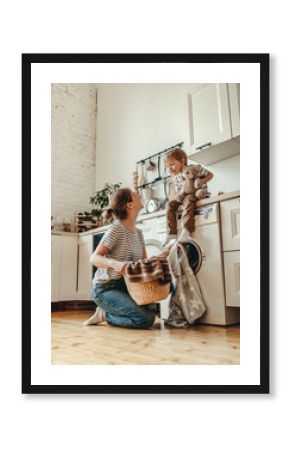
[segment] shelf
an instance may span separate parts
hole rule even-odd
[[[75,226],[79,228],[82,227],[82,228],[85,227],[97,227],[99,226],[95,223],[88,223],[84,224],[76,224]]]
[[[147,160],[149,160],[166,152],[167,152],[172,149],[176,147],[182,147],[184,143],[185,142],[180,142],[172,146],[154,154],[150,156],[145,158],[138,161],[137,160],[137,164],[142,163],[143,163]]]
[[[158,183],[159,182],[165,181],[166,180],[172,177],[168,176],[165,176],[167,177],[161,177],[154,180],[150,182],[137,186],[138,190],[140,188],[145,188],[147,186]]]

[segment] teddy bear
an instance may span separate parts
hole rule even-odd
[[[188,166],[184,166],[182,173],[183,179],[182,187],[180,191],[176,195],[176,200],[181,204],[187,195],[193,195],[199,200],[206,197],[207,191],[207,185],[203,183],[201,175],[203,171],[202,166],[198,165],[192,165]]]

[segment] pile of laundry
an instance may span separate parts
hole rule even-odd
[[[171,249],[168,259],[171,272],[173,276],[173,282],[174,288],[171,294],[169,309],[169,316],[165,323],[167,326],[179,328],[185,328],[191,325],[206,312],[206,307],[198,282],[188,260],[186,252],[182,244],[177,242]]]
[[[157,256],[152,257],[135,262],[128,263],[125,270],[125,275],[129,283],[140,283],[150,281],[157,280],[160,285],[169,283],[172,279],[168,261],[165,257]]]

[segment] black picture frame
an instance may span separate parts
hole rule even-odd
[[[269,54],[230,53],[218,54],[183,54],[22,54],[22,393],[26,393],[95,394],[248,394],[269,393],[269,256],[269,87]],[[31,68],[34,63],[45,64],[49,63],[62,64],[75,63],[79,64],[100,63],[145,63],[187,63],[194,64],[237,63],[258,64],[260,68],[260,250],[260,377],[260,383],[253,385],[110,385],[33,385],[31,379],[31,259]]]

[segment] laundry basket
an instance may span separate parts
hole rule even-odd
[[[128,281],[127,277],[124,277],[130,295],[133,299],[138,305],[144,305],[156,302],[157,301],[165,300],[168,296],[170,292],[170,282],[165,284],[161,284],[156,280],[142,282],[138,283],[134,282],[134,283]]]

